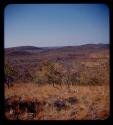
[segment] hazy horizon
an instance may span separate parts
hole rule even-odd
[[[21,46],[22,45],[19,46],[7,47],[5,49],[9,48],[18,47],[34,47],[45,48],[43,47],[47,48],[46,47],[50,48],[49,47],[51,48],[54,47],[52,48],[57,47],[68,47],[69,46],[70,48],[70,45],[59,46],[39,46],[41,47],[34,45],[35,46],[31,45],[25,45]],[[98,45],[102,44],[105,45],[109,45],[109,43],[93,43],[95,44],[91,43],[93,44],[89,43],[90,44],[86,43],[88,44],[75,45],[71,45],[72,46],[76,46],[89,45]]]
[[[86,44],[109,44],[109,8],[104,4],[10,4],[5,8],[4,19],[4,48],[7,48],[21,46],[27,46],[46,47],[51,47],[70,46],[74,46]]]

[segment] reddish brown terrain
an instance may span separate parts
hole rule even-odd
[[[87,45],[76,46],[54,47],[44,47],[40,48],[31,46],[19,47],[9,48],[5,49],[5,86],[4,84],[5,90],[5,115],[7,119],[14,120],[75,120],[103,120],[109,117],[110,113],[110,95],[109,86],[110,88],[109,81],[109,44],[85,44]]]

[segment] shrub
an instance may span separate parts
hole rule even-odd
[[[4,71],[5,75],[5,79],[8,75],[8,77],[13,77],[11,78],[16,79],[17,75],[18,77],[18,73],[16,69],[17,68],[15,68],[9,64],[5,64]]]
[[[101,84],[98,78],[96,77],[91,77],[89,81],[89,84],[94,85],[98,85],[96,84],[100,85]]]
[[[61,65],[56,63],[52,63],[45,61],[47,62],[43,62],[41,66],[39,71],[37,73],[35,80],[37,83],[42,84],[47,83],[52,84],[55,85],[53,84],[57,84],[61,83],[61,76],[62,78],[61,74],[61,70],[60,72],[61,68],[60,70]]]

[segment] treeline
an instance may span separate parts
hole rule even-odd
[[[12,77],[15,81],[28,82],[30,81],[41,85],[46,84],[52,84],[54,86],[56,85],[54,84],[61,85],[65,84],[69,86],[70,85],[100,85],[104,83],[108,82],[108,80],[107,71],[105,71],[105,67],[107,67],[107,65],[104,65],[104,67],[100,66],[93,68],[89,68],[78,63],[79,64],[68,65],[70,66],[65,66],[64,64],[56,62],[54,63],[52,63],[48,61],[41,62],[38,66],[37,72],[33,74],[30,73],[29,69],[28,69],[21,73],[17,70],[17,68],[12,66],[9,64],[5,64],[5,79],[8,76]]]
[[[12,81],[13,82],[26,82],[33,81],[33,77],[29,71],[29,69],[22,69],[20,70],[22,71],[18,70],[18,68],[13,65],[9,63],[6,63],[4,67],[4,74],[5,74],[4,78],[4,82],[8,82]]]
[[[99,72],[98,72],[94,74],[89,73],[92,71],[88,71],[88,69],[84,70],[86,69],[81,70],[80,68],[80,70],[76,70],[76,65],[68,66],[64,66],[63,64],[59,63],[51,63],[46,61],[44,62],[43,62],[41,66],[40,67],[40,68],[35,77],[35,82],[39,84],[44,84],[48,83],[49,84],[53,84],[53,86],[56,84],[60,85],[64,84],[71,85],[100,85],[104,82],[102,78],[102,75],[100,78]]]

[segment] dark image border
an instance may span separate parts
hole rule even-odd
[[[54,2],[50,0],[51,1],[47,1],[45,0],[36,2],[35,0],[11,0],[13,1],[6,0],[2,0],[0,3],[0,35],[1,40],[0,41],[0,123],[1,125],[8,124],[12,125],[13,124],[91,124],[89,125],[96,124],[107,124],[109,125],[111,123],[112,119],[112,96],[113,92],[111,78],[112,70],[111,72],[112,67],[111,63],[112,61],[111,57],[112,43],[111,44],[112,39],[111,36],[112,38],[111,32],[112,34],[112,24],[113,20],[112,19],[113,11],[111,6],[112,2],[112,0],[78,0],[75,2],[70,0],[68,1],[61,0],[59,1],[54,1]],[[110,35],[110,44],[109,42],[110,48],[110,116],[105,120],[72,120],[74,121],[66,120],[65,121],[63,120],[58,121],[54,120],[54,121],[52,120],[48,121],[50,120],[38,121],[40,120],[35,121],[25,120],[25,121],[7,120],[5,119],[4,106],[4,13],[5,7],[9,4],[35,4],[33,3],[38,4],[43,3],[45,4],[50,3],[54,4],[53,3],[72,4],[72,3],[75,4],[80,3],[99,4],[97,3],[106,4],[108,6],[110,14]]]

